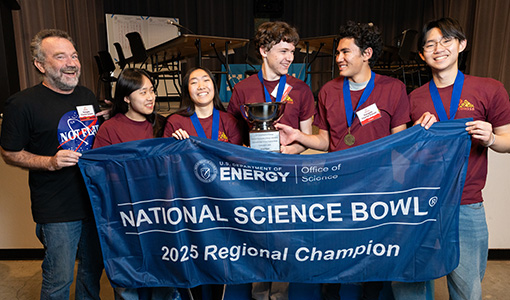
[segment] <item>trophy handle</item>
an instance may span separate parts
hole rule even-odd
[[[246,120],[248,121],[249,119],[248,120],[246,109],[247,109],[246,105],[242,104],[240,106],[240,110],[242,115],[245,119]]]

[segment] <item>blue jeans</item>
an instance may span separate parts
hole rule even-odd
[[[488,252],[488,231],[483,202],[473,204],[460,206],[459,219],[459,239],[460,257],[458,267],[451,273],[447,275],[447,280],[450,299],[455,300],[477,300],[482,299],[482,292],[481,283],[486,269]],[[425,288],[425,282],[419,283],[406,283],[394,282],[392,285],[395,299],[426,299]]]
[[[57,223],[37,224],[36,229],[36,234],[46,250],[42,266],[42,277],[41,300],[52,299],[69,299],[70,291],[70,286],[73,282],[75,262],[78,258],[78,267],[76,280],[75,299],[79,300],[84,299],[99,299],[100,280],[103,268],[102,255],[100,249],[97,231],[93,220],[82,220],[78,221]]]
[[[447,276],[448,287],[450,298],[454,300],[461,299],[482,299],[482,292],[481,283],[484,276],[487,264],[488,248],[488,231],[483,202],[474,204],[461,206],[459,219],[460,262],[458,267],[451,273]]]

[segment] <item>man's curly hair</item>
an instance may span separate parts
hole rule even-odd
[[[367,48],[372,48],[373,52],[372,56],[369,60],[370,67],[373,67],[377,61],[382,51],[383,43],[380,31],[377,27],[371,23],[357,23],[353,21],[348,21],[346,25],[341,26],[339,32],[339,39],[346,38],[353,38],[356,44],[360,49],[362,54]]]
[[[299,36],[296,29],[285,22],[279,21],[273,22],[266,22],[260,25],[257,30],[254,40],[255,45],[256,49],[260,49],[260,47],[264,47],[268,51],[275,45],[281,42],[281,41],[291,43],[295,46],[299,43]]]
[[[30,47],[33,61],[38,61],[44,63],[46,58],[44,53],[42,49],[42,42],[45,38],[54,37],[63,38],[69,40],[76,49],[76,46],[73,40],[68,33],[62,30],[58,29],[43,29],[35,35],[31,42]]]

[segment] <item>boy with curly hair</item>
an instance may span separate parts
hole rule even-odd
[[[250,103],[257,103],[266,101],[286,103],[285,113],[279,122],[308,134],[312,134],[312,118],[315,112],[314,98],[310,87],[302,81],[288,74],[288,70],[294,59],[295,47],[299,41],[299,36],[295,28],[284,22],[275,21],[263,23],[259,26],[254,39],[255,47],[259,50],[258,54],[262,60],[262,65],[259,73],[243,80],[235,86],[227,111],[235,116],[243,127],[244,143],[248,144],[249,125],[242,115],[241,110],[242,105]],[[300,153],[307,149],[298,143],[281,146],[281,153],[294,154]],[[279,95],[279,87],[283,87],[283,93]]]
[[[319,134],[310,135],[281,124],[276,125],[280,131],[282,144],[300,143],[306,147],[329,152],[343,150],[364,144],[403,130],[407,128],[407,124],[410,120],[409,111],[409,102],[405,86],[402,82],[394,78],[375,74],[371,69],[377,60],[382,50],[382,39],[378,28],[370,23],[356,23],[351,21],[340,28],[339,41],[336,53],[336,61],[339,68],[340,77],[334,79],[325,84],[320,91],[314,123],[319,129]],[[365,283],[363,289],[363,299],[378,299],[379,292],[382,287],[382,283]],[[323,300],[340,299],[339,292],[340,284],[324,284],[322,288]]]

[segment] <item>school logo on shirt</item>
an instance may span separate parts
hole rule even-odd
[[[63,115],[59,122],[57,132],[59,144],[59,148],[66,150],[70,150],[79,152],[83,152],[91,149],[96,134],[99,127],[99,123],[97,118],[80,118],[77,111],[73,110],[68,112]]]
[[[284,98],[283,102],[290,103],[288,104],[293,104],[294,101],[293,100],[288,94],[286,98]]]
[[[458,110],[469,111],[474,111],[474,105],[472,104],[467,100],[460,100],[460,101],[459,105]]]
[[[222,132],[220,131],[218,135],[218,141],[227,142],[228,142],[228,138],[225,133],[226,132]]]

